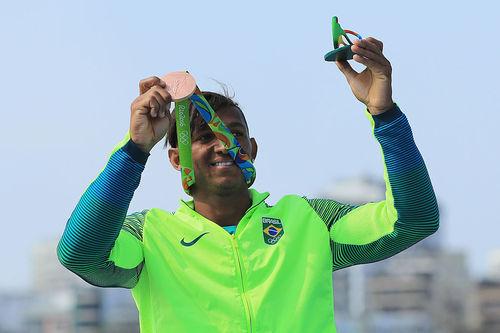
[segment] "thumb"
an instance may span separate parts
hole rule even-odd
[[[355,77],[358,74],[345,59],[341,61],[335,61],[336,64],[339,69],[344,75],[348,81],[349,81]]]

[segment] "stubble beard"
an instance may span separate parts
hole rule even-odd
[[[227,181],[222,181],[216,184],[208,182],[196,183],[193,187],[192,191],[193,195],[202,196],[212,196],[212,195],[220,197],[232,197],[240,195],[245,193],[249,190],[244,180],[242,174],[240,180],[235,179],[231,179]]]

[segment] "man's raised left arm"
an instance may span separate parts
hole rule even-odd
[[[414,142],[410,126],[405,116],[393,101],[391,83],[392,67],[382,52],[383,47],[382,42],[370,37],[355,41],[352,49],[355,54],[353,59],[366,66],[365,70],[359,73],[352,68],[346,60],[336,63],[345,76],[356,98],[367,106],[367,116],[371,122],[374,135],[380,145],[384,162],[384,178],[386,185],[386,196],[384,201],[357,206],[342,204],[332,200],[308,199],[310,204],[325,222],[330,233],[333,252],[333,270],[357,264],[373,262],[387,258],[405,249],[435,232],[439,225],[439,213],[436,199],[429,176],[422,157]]]

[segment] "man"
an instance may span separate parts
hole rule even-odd
[[[392,100],[391,81],[391,65],[382,52],[382,43],[373,37],[353,42],[354,60],[368,67],[359,74],[346,62],[337,62],[356,98],[366,105],[376,138],[380,144],[385,161],[386,200],[357,207],[339,203],[333,200],[311,199],[294,195],[284,196],[273,207],[264,202],[268,194],[249,189],[239,169],[200,117],[192,116],[192,155],[196,181],[190,192],[194,200],[182,203],[174,214],[155,208],[126,216],[129,203],[138,184],[150,150],[166,135],[169,128],[169,160],[176,170],[180,169],[179,154],[168,106],[171,99],[165,88],[165,83],[154,77],[141,81],[139,97],[132,103],[129,135],[114,150],[106,167],[85,192],[68,222],[58,248],[59,260],[68,268],[90,283],[98,286],[131,288],[139,311],[141,332],[334,332],[332,271],[357,264],[377,261],[392,256],[436,231],[438,227],[438,209],[434,193],[422,158],[415,145],[406,118]],[[240,108],[230,100],[217,94],[205,93],[206,98],[252,159],[257,157],[257,142],[250,137],[246,121]]]

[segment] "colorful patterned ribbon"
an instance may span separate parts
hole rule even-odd
[[[181,171],[182,185],[185,192],[190,196],[190,188],[195,182],[195,177],[193,167],[191,152],[191,138],[189,108],[190,100],[195,107],[214,134],[214,135],[224,147],[228,154],[242,171],[246,183],[249,187],[255,179],[256,175],[256,171],[250,156],[244,150],[231,132],[221,120],[205,98],[201,93],[195,93],[185,100],[175,103],[177,134]],[[196,92],[200,92],[198,88]]]

